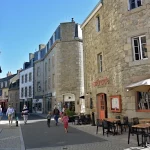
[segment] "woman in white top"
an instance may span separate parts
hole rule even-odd
[[[8,115],[9,124],[10,126],[10,122],[12,126],[13,118],[14,110],[9,104],[6,114],[7,117]]]
[[[1,104],[0,106],[0,122],[3,114],[2,111],[2,109]]]

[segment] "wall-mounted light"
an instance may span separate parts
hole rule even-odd
[[[130,89],[127,89],[127,93],[129,90]]]

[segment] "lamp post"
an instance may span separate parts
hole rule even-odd
[[[2,70],[0,65],[0,73],[2,73]],[[0,53],[1,55],[1,50]]]

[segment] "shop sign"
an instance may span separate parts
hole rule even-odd
[[[95,87],[98,86],[102,86],[108,84],[109,80],[107,77],[103,79],[98,79],[91,84]]]

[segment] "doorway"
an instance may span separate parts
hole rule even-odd
[[[99,119],[103,120],[103,119],[108,117],[107,110],[107,103],[106,94],[102,93],[101,93],[97,95],[97,112],[98,116],[97,114],[98,118]]]

